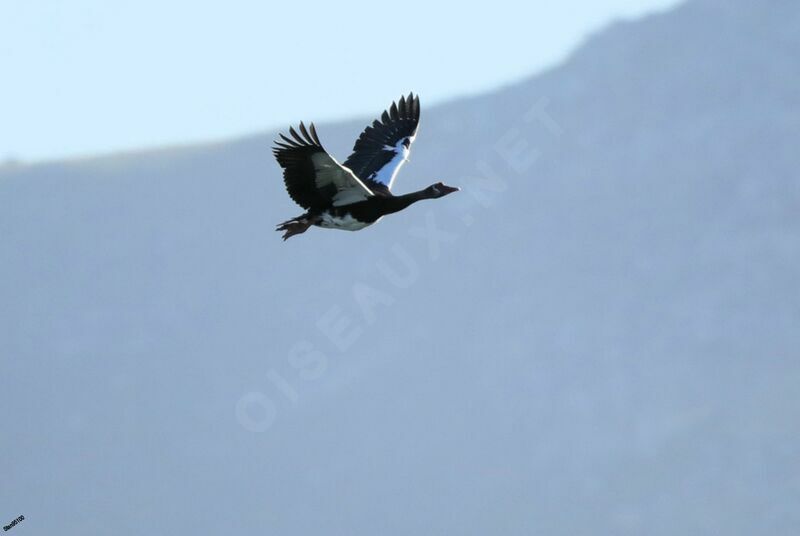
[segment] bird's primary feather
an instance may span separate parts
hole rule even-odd
[[[300,133],[290,126],[290,138],[280,133],[281,141],[276,141],[273,150],[276,159],[284,170],[284,180],[288,193],[297,204],[308,210],[321,210],[330,205],[341,206],[364,200],[372,196],[373,192],[348,169],[344,167],[325,151],[320,142],[313,124],[307,129],[301,122],[299,126]]]
[[[366,185],[374,190],[383,188],[390,189],[401,166],[407,161],[411,144],[416,136],[420,115],[419,97],[412,93],[402,98],[382,114],[380,120],[376,120],[362,132],[354,146],[353,152],[344,163],[344,166],[352,170]]]

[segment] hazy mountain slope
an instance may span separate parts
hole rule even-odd
[[[0,498],[5,518],[27,516],[19,530],[65,534],[253,534],[690,534],[795,535],[800,524],[800,396],[800,288],[797,269],[800,253],[800,155],[800,4],[788,1],[697,1],[663,15],[614,26],[594,37],[562,67],[488,95],[424,109],[420,135],[396,188],[411,191],[438,179],[464,187],[463,193],[410,209],[358,234],[315,230],[283,244],[272,226],[300,212],[285,195],[266,135],[219,145],[0,170],[0,355],[2,359]],[[236,415],[237,402],[255,390],[275,404],[275,423],[264,433],[247,432]],[[343,159],[365,120],[318,128],[329,149]],[[324,371],[302,361],[310,344],[327,359]],[[343,335],[328,336],[338,317],[346,315]]]

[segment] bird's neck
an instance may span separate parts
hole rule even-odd
[[[418,191],[389,198],[389,202],[387,208],[388,209],[387,214],[397,212],[406,208],[412,204],[425,199],[430,199],[434,197],[426,188]]]

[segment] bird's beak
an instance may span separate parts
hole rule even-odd
[[[442,185],[440,188],[444,195],[459,191],[460,191],[460,188],[456,187],[446,186],[448,185]]]

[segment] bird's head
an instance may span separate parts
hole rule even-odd
[[[460,190],[458,187],[452,187],[445,184],[441,182],[437,182],[426,189],[431,198],[438,198]]]

